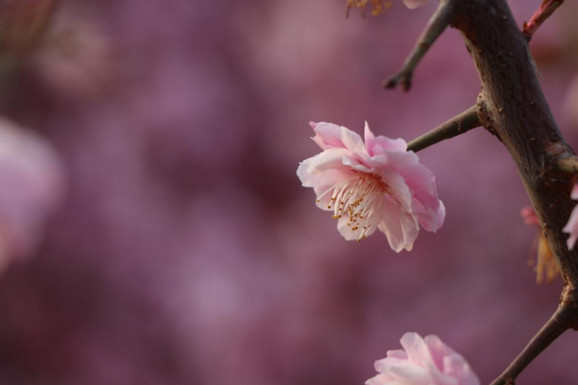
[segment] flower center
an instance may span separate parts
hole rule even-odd
[[[379,211],[383,199],[383,195],[389,193],[389,189],[386,183],[377,175],[368,173],[356,172],[357,177],[350,179],[345,183],[337,185],[333,188],[333,192],[328,204],[328,209],[332,209],[334,213],[333,218],[338,220],[345,216],[347,225],[354,233],[359,231],[358,238],[359,240],[364,238],[371,228],[377,224],[375,220],[375,213]]]

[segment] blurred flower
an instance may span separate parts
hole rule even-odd
[[[366,122],[365,127],[365,145],[359,135],[345,127],[325,122],[310,123],[316,134],[312,139],[324,151],[301,162],[297,170],[297,174],[304,187],[312,187],[317,197],[317,206],[323,210],[333,211],[335,219],[339,219],[337,229],[346,240],[360,240],[373,233],[377,228],[385,234],[392,249],[398,252],[404,249],[410,251],[418,234],[420,225],[427,231],[437,231],[441,226],[445,217],[445,207],[438,197],[434,176],[431,171],[421,164],[417,155],[413,152],[408,152],[406,142],[402,139],[390,139],[384,136],[375,137]]]
[[[578,238],[578,205],[573,210],[568,221],[566,225],[562,231],[569,234],[569,237],[567,241],[567,246],[569,250],[572,250],[574,247]],[[578,200],[578,183],[573,188],[571,195],[572,200]]]
[[[34,68],[45,82],[63,95],[71,97],[75,99],[94,96],[111,91],[110,87],[113,82],[115,67],[114,55],[111,42],[102,29],[96,24],[70,11],[66,12],[60,11],[54,19],[50,29],[46,35],[42,45],[40,45],[34,57]]]
[[[371,1],[371,14],[374,16],[380,15],[383,11],[391,6],[391,1],[377,0],[347,0],[346,7],[346,11],[348,15],[350,8],[360,8],[364,10]]]
[[[371,15],[376,16],[382,14],[385,10],[391,7],[392,3],[390,0],[347,0],[346,5],[346,11],[348,16],[350,8],[359,8],[365,10],[368,5],[371,5]],[[403,0],[403,3],[410,9],[414,9],[426,3],[429,0]]]
[[[30,132],[25,131],[9,121],[0,119],[0,184],[1,188],[0,193],[0,270],[4,268],[11,259],[24,256],[32,253],[42,237],[44,222],[47,216],[55,207],[62,196],[63,188],[63,174],[60,163],[52,147],[40,137]]]
[[[537,256],[534,270],[536,271],[536,282],[539,284],[545,281],[549,283],[559,274],[560,270],[559,264],[557,259],[550,249],[549,244],[541,229],[540,221],[533,208],[529,206],[527,206],[522,209],[520,213],[526,224],[531,225],[536,225],[540,230],[540,234],[537,243]]]
[[[367,380],[365,385],[479,385],[480,381],[464,358],[445,344],[436,335],[430,335],[423,338],[418,334],[408,332],[403,335],[400,341],[404,350],[391,350],[387,352],[387,357],[375,362],[375,368],[380,374]]]
[[[419,7],[425,4],[428,0],[403,0],[404,4],[410,9],[414,9]]]
[[[525,224],[534,225],[540,225],[539,219],[536,214],[533,208],[529,206],[525,206],[527,207],[522,208],[520,214],[524,220]]]

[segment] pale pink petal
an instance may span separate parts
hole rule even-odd
[[[356,132],[352,131],[345,127],[341,125],[341,139],[346,148],[353,152],[354,154],[358,154],[359,156],[363,156],[366,150],[362,138]]]
[[[364,132],[366,149],[368,154],[372,156],[384,154],[388,152],[405,152],[407,148],[407,144],[404,140],[400,138],[396,139],[392,139],[382,136],[375,137],[370,128],[367,122],[365,122]]]
[[[456,379],[460,385],[480,385],[480,381],[473,373],[469,365],[461,355],[454,353],[443,358],[443,374],[450,378]]]
[[[361,138],[358,134],[350,130],[343,126],[339,126],[335,124],[326,122],[310,122],[310,124],[313,128],[316,135],[312,138],[323,150],[334,148],[345,148],[352,152],[361,154],[365,151],[365,147]]]
[[[418,8],[419,7],[423,5],[428,1],[426,0],[403,0],[403,1],[407,8],[412,9]]]
[[[348,156],[344,156],[342,159],[342,164],[354,170],[366,173],[370,173],[374,170],[369,166],[367,161],[364,162],[363,160],[356,157]]]
[[[572,190],[571,194],[571,198],[574,200],[578,200],[578,184],[575,184]]]
[[[415,241],[419,232],[419,226],[416,220],[410,214],[403,212],[400,206],[391,201],[385,201],[384,206],[384,211],[388,211],[388,215],[383,216],[382,221],[378,226],[379,230],[385,234],[390,246],[394,251],[399,253],[402,250],[411,251]]]
[[[414,332],[406,332],[402,337],[400,341],[401,344],[408,356],[408,360],[423,367],[429,367],[431,364],[435,365],[433,357],[430,349],[428,345],[422,337],[418,334]]]
[[[316,179],[325,171],[332,169],[334,170],[339,169],[343,172],[349,171],[348,169],[343,167],[343,157],[349,153],[344,149],[333,149],[331,150],[324,151],[316,155],[301,162],[300,163],[297,170],[297,174],[304,187],[314,187],[317,183]]]
[[[321,122],[318,123],[314,122],[309,123],[313,129],[316,134],[312,139],[317,144],[323,149],[336,148],[345,148],[341,140],[341,127],[333,123]]]
[[[409,358],[408,357],[407,353],[403,350],[397,349],[399,350],[388,350],[386,354],[388,358],[393,359],[399,359],[406,360]]]
[[[569,219],[562,231],[570,235],[567,241],[567,246],[569,250],[573,250],[574,247],[578,238],[578,205],[572,211]]]
[[[401,384],[414,385],[431,385],[431,375],[429,374],[427,369],[413,364],[409,362],[404,363],[399,365],[391,365],[387,370],[390,375]]]
[[[574,247],[578,238],[578,204],[572,211],[567,223],[561,232],[569,233],[569,237],[567,241],[567,246],[569,250],[573,250]],[[578,184],[574,184],[571,194],[571,198],[575,200],[578,199]]]
[[[431,171],[421,164],[416,154],[412,152],[397,152],[389,155],[389,161],[390,167],[394,169],[402,175],[413,194],[414,202],[414,211],[418,218],[420,224],[425,230],[435,232],[440,228],[445,219],[445,208],[442,202],[438,198],[435,177]]]

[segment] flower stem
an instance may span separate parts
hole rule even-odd
[[[464,133],[481,125],[478,116],[478,109],[476,104],[463,112],[450,119],[439,126],[416,138],[408,143],[408,151],[412,151],[416,152],[439,142],[443,140],[451,138]]]

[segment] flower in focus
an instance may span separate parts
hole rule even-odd
[[[557,259],[554,255],[549,246],[548,242],[541,229],[540,221],[533,208],[529,206],[522,208],[520,213],[526,224],[531,225],[535,225],[541,230],[537,242],[537,256],[534,270],[536,271],[536,282],[540,284],[545,281],[549,284],[560,272],[560,267]],[[534,264],[532,261],[530,265]]]
[[[567,223],[562,231],[569,234],[569,237],[567,241],[567,246],[569,250],[573,250],[574,247],[578,238],[578,205],[573,210]],[[572,200],[578,200],[578,183],[573,188],[571,195]]]
[[[375,362],[375,369],[379,374],[367,380],[365,385],[479,385],[480,381],[464,358],[445,344],[436,335],[430,335],[423,338],[418,334],[408,332],[403,335],[400,341],[404,350],[391,350],[387,352],[387,357]]]
[[[53,148],[44,139],[33,133],[25,130],[4,119],[0,119],[0,184],[2,188],[0,192],[0,271],[13,259],[31,254],[42,238],[45,220],[62,198],[64,181],[62,166]]]
[[[310,122],[316,135],[312,139],[324,151],[299,163],[297,174],[304,187],[312,187],[317,197],[316,203],[319,208],[333,212],[333,217],[338,220],[337,229],[346,240],[360,240],[368,236],[378,229],[385,234],[391,248],[397,252],[403,249],[410,251],[421,227],[428,231],[436,232],[443,223],[445,216],[445,207],[438,197],[435,178],[431,171],[421,164],[415,152],[407,151],[407,143],[402,139],[390,139],[384,136],[375,137],[366,122],[365,127],[365,144],[358,134],[345,127],[325,122]]]

